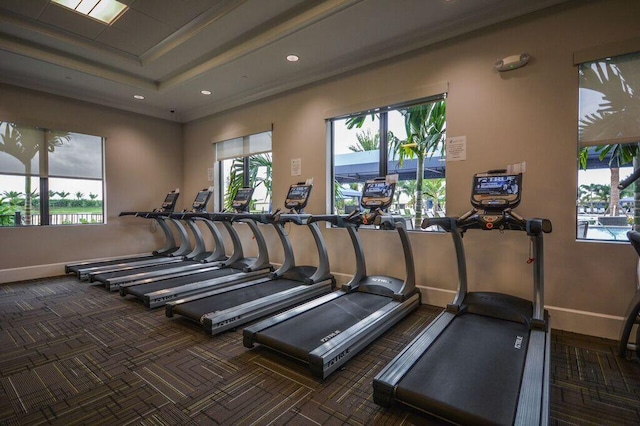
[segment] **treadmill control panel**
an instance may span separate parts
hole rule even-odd
[[[471,204],[476,208],[488,211],[501,211],[514,208],[521,202],[521,194],[522,174],[510,174],[499,172],[497,173],[482,173],[474,175],[471,199]]]
[[[179,196],[179,192],[171,191],[173,192],[168,193],[163,202],[161,206],[160,212],[173,212],[175,209],[176,204]]]
[[[248,210],[249,206],[254,190],[253,188],[243,187],[238,190],[234,198],[232,205],[233,209],[237,211],[244,211]]]
[[[383,210],[390,206],[392,202],[395,189],[395,183],[388,183],[385,178],[378,178],[366,182],[363,190],[361,204],[364,209],[381,209]]]
[[[199,191],[192,205],[192,212],[201,212],[206,211],[206,206],[213,192],[209,189],[204,189]]]
[[[292,209],[301,212],[308,202],[312,186],[305,184],[299,183],[297,184],[291,185],[284,204],[286,209]]]

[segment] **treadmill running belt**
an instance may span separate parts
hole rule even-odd
[[[439,337],[398,384],[396,394],[398,400],[459,423],[466,424],[513,424],[529,337],[528,327],[524,324],[471,314],[464,314],[454,319],[444,334]]]
[[[127,287],[127,293],[142,298],[145,294],[161,290],[178,287],[183,285],[230,275],[242,272],[240,270],[232,268],[223,268],[220,269],[192,275],[154,282],[136,285]]]
[[[299,286],[305,285],[298,281],[291,280],[280,278],[281,279],[272,280],[210,296],[177,305],[173,308],[173,312],[187,317],[199,322],[201,317],[206,314],[224,310],[264,297]]]
[[[328,336],[337,335],[392,301],[390,297],[360,292],[354,292],[335,299],[294,317],[290,320],[282,322],[260,332],[257,336],[257,342],[261,343],[303,360],[307,360],[309,353],[325,342]]]
[[[173,268],[177,268],[188,265],[198,265],[207,266],[199,262],[188,260],[171,263],[167,263],[139,268],[127,269],[113,272],[94,274],[94,281],[103,281],[112,278],[119,278],[121,277],[149,272],[167,270]]]

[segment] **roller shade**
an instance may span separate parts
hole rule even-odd
[[[587,146],[617,144],[640,142],[640,52],[601,59],[579,64],[579,121],[578,125],[580,146]]]
[[[234,158],[243,157],[266,152],[270,152],[272,149],[272,132],[269,131],[242,137],[226,140],[214,144],[216,161],[221,161]]]

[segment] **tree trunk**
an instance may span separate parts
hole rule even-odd
[[[423,201],[423,187],[424,165],[424,155],[418,155],[417,158],[416,183],[415,202],[415,207],[416,213],[414,225],[414,229],[419,229],[422,221]]]
[[[619,215],[619,211],[620,191],[618,188],[619,180],[620,182],[619,168],[610,168],[610,198],[609,211],[611,216],[615,216]]]

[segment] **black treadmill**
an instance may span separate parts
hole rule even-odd
[[[140,267],[128,266],[121,267],[117,266],[110,266],[94,269],[87,274],[90,282],[102,282],[109,291],[116,291],[121,284],[144,278],[155,277],[160,277],[170,273],[184,273],[212,266],[202,264],[208,262],[222,262],[219,251],[206,252],[204,238],[202,233],[193,220],[184,220],[185,212],[178,213],[166,212],[151,212],[148,217],[166,217],[178,224],[180,238],[183,242],[183,246],[189,247],[188,251],[173,252],[168,256],[177,257],[179,261],[168,264],[160,264]],[[202,212],[206,210],[206,206],[213,192],[213,188],[207,188],[198,192],[192,204],[190,212]],[[189,234],[186,229],[190,231],[194,238],[194,245],[192,249],[189,238]]]
[[[128,280],[124,283],[121,278],[110,285],[118,285],[121,296],[131,295],[143,301],[147,307],[152,308],[162,306],[169,301],[204,292],[213,288],[225,287],[245,281],[267,276],[274,269],[269,262],[267,245],[263,235],[256,223],[250,218],[240,219],[239,215],[247,211],[253,192],[253,188],[241,188],[237,193],[233,202],[234,212],[209,213],[201,212],[191,212],[179,214],[180,218],[191,222],[200,220],[206,223],[211,231],[217,231],[213,222],[221,223],[228,232],[232,242],[233,252],[229,258],[223,257],[224,251],[224,245],[220,234],[213,234],[216,241],[216,252],[224,259],[194,270],[181,270],[169,269],[161,277],[154,273],[124,277]],[[232,221],[243,222],[249,226],[257,245],[258,257],[245,257],[239,235],[232,225]]]
[[[180,255],[188,252],[190,248],[188,240],[181,239],[180,247],[177,245],[175,240],[174,235],[169,226],[170,223],[178,230],[179,235],[182,227],[179,222],[169,218],[168,213],[173,212],[179,196],[179,190],[168,192],[160,208],[150,212],[121,212],[119,216],[132,216],[155,220],[156,224],[162,229],[165,239],[165,243],[163,247],[149,254],[140,255],[101,261],[91,261],[74,263],[65,265],[65,273],[75,273],[80,280],[87,280],[91,272],[107,267],[141,267],[164,263],[175,263],[181,260]]]
[[[636,292],[629,304],[626,311],[622,329],[620,335],[618,351],[618,355],[623,358],[627,358],[631,356],[631,352],[635,352],[636,357],[640,359],[640,260],[637,267],[636,288]],[[630,230],[627,234],[628,239],[638,255],[640,256],[640,232]],[[636,325],[635,340],[635,344],[629,341],[634,327]]]
[[[356,211],[348,216],[326,215],[312,217],[311,221],[328,221],[339,227],[347,228],[355,252],[356,270],[353,279],[339,290],[245,328],[243,334],[243,344],[250,349],[256,342],[308,364],[314,376],[324,379],[392,326],[417,308],[420,302],[420,294],[415,285],[413,256],[403,218],[390,216],[383,212],[392,202],[395,185],[383,178],[365,182],[361,204],[369,213]],[[368,276],[362,247],[357,230],[362,225],[371,225],[383,229],[396,229],[402,244],[406,270],[406,280],[385,276]]]
[[[451,422],[463,424],[538,425],[548,423],[549,397],[549,369],[550,347],[548,313],[544,310],[543,293],[543,233],[551,232],[551,222],[546,219],[524,219],[512,210],[520,203],[522,174],[509,174],[501,170],[474,175],[471,202],[474,208],[459,218],[426,218],[421,227],[439,225],[452,235],[457,256],[459,285],[454,301],[390,363],[373,380],[373,396],[375,403],[386,406],[395,400]],[[532,243],[533,285],[534,289],[532,301],[505,294],[488,292],[468,292],[465,258],[461,235],[470,229],[526,232]],[[497,254],[491,254],[487,259],[495,258]]]
[[[252,320],[298,304],[334,290],[335,280],[331,275],[325,244],[317,224],[308,221],[310,216],[302,213],[302,209],[306,206],[311,190],[311,185],[300,183],[291,186],[285,201],[285,207],[291,211],[287,214],[265,215],[240,215],[238,220],[253,219],[273,225],[284,248],[284,261],[281,267],[269,277],[249,281],[229,287],[221,288],[217,287],[208,292],[166,303],[166,314],[169,318],[176,314],[202,324],[207,333],[214,335]],[[318,267],[308,266],[296,266],[292,247],[289,239],[284,230],[284,224],[291,222],[298,225],[306,225],[311,232],[315,242],[319,258]]]

